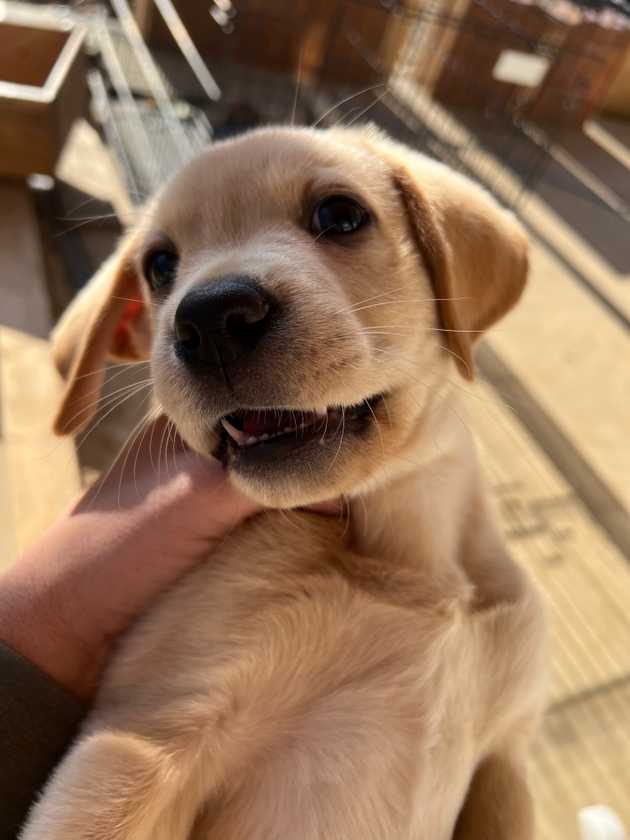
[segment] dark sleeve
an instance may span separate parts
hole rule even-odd
[[[0,643],[0,840],[14,840],[32,802],[72,739],[86,710],[82,703],[49,678],[30,662],[10,648]]]

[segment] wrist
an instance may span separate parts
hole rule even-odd
[[[100,649],[87,645],[67,622],[61,611],[56,608],[57,601],[52,591],[55,586],[29,575],[30,569],[22,567],[20,563],[7,571],[0,580],[0,639],[31,662],[49,677],[81,700],[89,700],[93,695],[108,652],[103,644]]]

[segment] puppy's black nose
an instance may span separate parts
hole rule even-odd
[[[213,364],[224,365],[237,360],[253,350],[269,327],[272,302],[251,277],[230,275],[194,289],[187,293],[178,305],[175,315],[175,349],[178,356],[189,364]]]

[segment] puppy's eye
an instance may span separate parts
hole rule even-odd
[[[165,290],[173,284],[176,276],[179,259],[176,253],[166,250],[159,250],[150,254],[145,261],[144,269],[145,275],[152,290],[157,291]]]
[[[368,212],[353,198],[343,195],[334,195],[323,199],[316,207],[313,214],[311,225],[312,232],[324,236],[329,235],[333,236],[353,233],[368,223],[370,218]]]

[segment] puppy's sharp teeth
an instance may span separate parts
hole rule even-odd
[[[258,442],[259,438],[253,436],[249,436],[246,441],[246,445],[250,445],[254,444]]]
[[[229,422],[226,418],[221,418],[221,424],[227,433],[234,441],[239,446],[247,445],[248,437],[244,432],[238,429]]]

